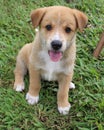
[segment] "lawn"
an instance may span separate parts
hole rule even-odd
[[[75,0],[69,4],[65,2],[65,0],[20,0],[14,1],[16,0],[0,0],[0,130],[104,130],[104,48],[100,55],[99,59],[95,59],[92,55],[93,51],[98,43],[100,34],[104,31],[104,0]],[[62,5],[78,9],[86,13],[89,19],[88,26],[83,33],[78,32],[77,39],[77,55],[74,75],[73,80],[76,86],[76,90],[71,90],[69,94],[69,100],[72,105],[71,109],[68,115],[64,116],[59,114],[57,110],[56,98],[57,90],[57,83],[51,82],[42,81],[42,87],[40,95],[40,100],[38,104],[33,106],[29,105],[28,104],[25,99],[26,92],[28,91],[28,75],[25,79],[26,88],[24,92],[20,93],[14,91],[13,88],[14,76],[13,71],[15,66],[16,58],[17,53],[24,44],[33,40],[35,31],[32,27],[31,23],[29,23],[31,10],[41,7],[47,6],[51,6],[53,5]]]

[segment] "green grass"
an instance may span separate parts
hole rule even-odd
[[[104,0],[76,0],[69,4],[65,2],[65,0],[20,0],[17,1],[13,0],[0,0],[0,130],[104,130],[104,49],[102,52],[98,60],[93,58],[92,54],[95,47],[99,40],[99,36],[103,30],[104,26]],[[89,23],[90,27],[86,29],[83,33],[78,33],[77,38],[77,54],[75,70],[73,81],[77,86],[75,90],[71,90],[69,94],[69,100],[72,105],[70,112],[67,116],[63,116],[58,113],[57,109],[56,100],[57,88],[57,84],[53,82],[42,82],[42,88],[40,94],[40,99],[39,103],[35,106],[28,105],[25,99],[25,96],[28,89],[28,76],[25,80],[26,84],[26,89],[24,92],[20,93],[15,92],[12,88],[13,88],[14,77],[13,72],[15,65],[16,60],[16,56],[21,47],[27,42],[31,42],[34,38],[34,31],[31,24],[27,23],[30,19],[30,14],[31,10],[41,7],[47,6],[51,6],[54,5],[64,5],[69,7],[76,8],[85,12],[89,19]]]

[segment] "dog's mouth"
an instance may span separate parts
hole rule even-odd
[[[50,57],[50,58],[53,62],[57,62],[61,60],[63,54],[61,53],[63,52],[51,50],[49,51],[48,52],[48,53]]]

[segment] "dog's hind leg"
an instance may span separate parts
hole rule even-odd
[[[27,70],[25,64],[22,59],[20,53],[17,57],[16,67],[14,71],[15,78],[14,87],[15,90],[20,92],[24,90],[25,87],[24,82],[24,75],[25,75]]]

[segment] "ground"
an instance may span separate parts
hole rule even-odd
[[[95,59],[92,55],[93,51],[98,43],[100,34],[104,31],[104,1],[102,0],[96,1],[98,0],[90,0],[86,1],[82,0],[74,0],[70,3],[68,3],[64,0],[20,0],[16,1],[14,0],[0,0],[0,130],[104,130],[104,49],[101,53],[99,59]],[[47,82],[42,81],[42,87],[40,95],[40,100],[38,104],[32,106],[27,103],[25,99],[25,96],[28,89],[28,75],[25,79],[26,88],[24,92],[20,93],[14,91],[13,88],[14,76],[13,72],[15,65],[16,60],[16,56],[21,47],[26,43],[33,41],[35,32],[30,22],[30,14],[31,10],[41,7],[47,6],[51,6],[53,5],[62,5],[78,9],[86,13],[88,17],[89,21],[88,26],[83,33],[78,32],[77,39],[77,55],[74,75],[73,80],[76,86],[76,89],[69,92],[69,100],[72,106],[70,111],[68,115],[64,116],[59,114],[57,110],[56,98],[57,90],[57,83],[53,82]]]

